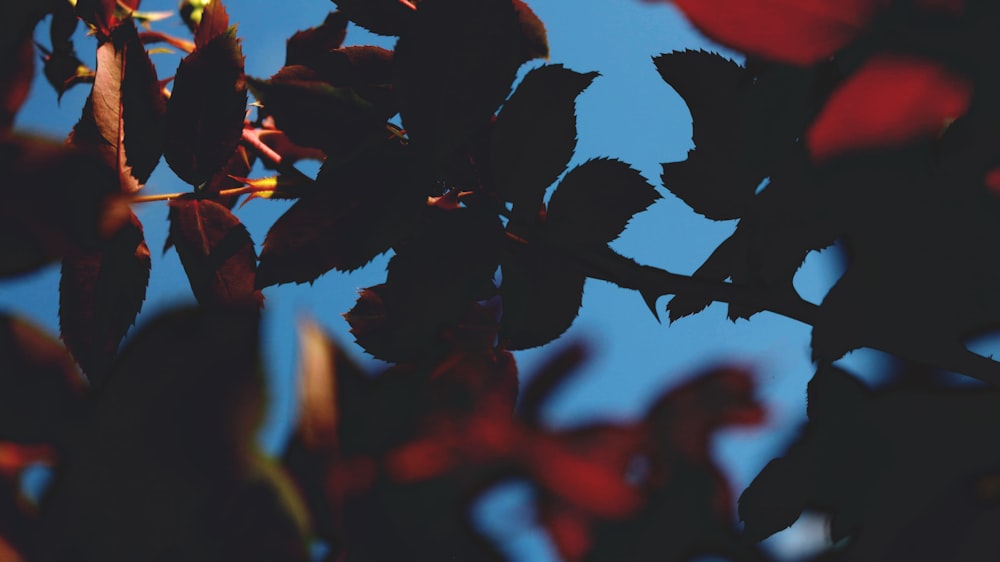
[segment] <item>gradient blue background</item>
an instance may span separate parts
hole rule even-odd
[[[712,222],[696,214],[659,185],[660,163],[683,160],[692,146],[690,114],[680,97],[657,76],[651,57],[684,48],[723,51],[693,30],[671,5],[625,0],[534,0],[529,3],[547,26],[552,62],[580,72],[596,70],[602,75],[578,98],[578,144],[572,166],[602,155],[626,160],[645,175],[665,197],[636,217],[613,247],[638,261],[680,273],[691,273],[735,227],[735,222]],[[769,409],[768,422],[759,429],[727,431],[714,446],[738,494],[796,433],[805,417],[805,387],[813,371],[808,352],[809,327],[766,312],[734,324],[725,319],[725,305],[716,304],[702,313],[669,326],[658,324],[637,295],[600,281],[588,280],[581,314],[562,341],[579,338],[591,344],[595,354],[575,383],[560,393],[545,415],[552,426],[563,427],[594,419],[628,420],[640,416],[660,393],[711,363],[735,362],[751,366],[757,374],[759,396]],[[358,289],[384,281],[386,255],[354,274],[328,273],[311,285],[266,288],[265,350],[270,380],[271,409],[260,439],[267,451],[278,452],[293,423],[295,406],[296,320],[308,314],[344,343],[353,341],[340,314],[352,307]],[[284,40],[295,31],[319,24],[334,5],[324,0],[229,0],[226,6],[244,41],[247,74],[266,78],[284,63]],[[543,535],[531,527],[525,488],[514,485],[483,500],[480,511],[482,522],[516,560],[535,561],[557,560]],[[166,203],[135,205],[153,255],[152,272],[146,302],[136,324],[140,326],[164,308],[194,300],[175,251],[161,253],[166,233]],[[58,334],[58,265],[17,279],[0,281],[0,308],[24,315]],[[17,129],[63,139],[78,118],[89,87],[75,87],[57,104],[55,94],[39,74],[30,99],[17,118]],[[839,274],[837,262],[828,253],[812,253],[794,281],[803,298],[818,303]],[[236,211],[259,248],[269,226],[289,205],[284,202],[257,200]],[[812,519],[768,543],[777,555],[792,560],[814,544],[822,531],[822,522]],[[190,190],[161,163],[143,192],[162,193]],[[516,354],[524,377],[529,376],[538,362],[560,345],[559,340],[551,346]],[[393,40],[350,28],[347,44],[376,44],[392,49]],[[153,54],[161,79],[172,75],[180,57],[176,54]],[[76,42],[80,57],[93,68],[95,42],[80,31]],[[179,17],[155,24],[156,29],[184,37],[189,36]],[[175,0],[144,0],[143,10],[175,10]],[[856,353],[847,360],[855,364],[880,360],[874,353]],[[48,46],[48,27],[44,21],[35,37]],[[522,72],[545,62],[535,61],[523,67]],[[361,349],[351,345],[361,360]]]

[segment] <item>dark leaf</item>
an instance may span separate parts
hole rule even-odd
[[[543,345],[557,338],[568,329],[577,316],[582,300],[585,275],[571,258],[562,253],[548,252],[532,244],[523,245],[519,242],[509,241],[510,245],[516,248],[510,253],[504,253],[501,260],[503,307],[500,335],[505,347],[512,350],[526,349]]]
[[[334,0],[340,11],[344,12],[351,21],[372,32],[381,35],[398,36],[404,31],[414,17],[414,4],[408,1],[394,0]]]
[[[258,286],[263,287],[278,283],[310,282],[330,269],[349,271],[361,267],[391,247],[424,206],[425,197],[407,177],[408,159],[405,147],[391,140],[368,151],[347,166],[324,165],[318,177],[314,193],[304,196],[278,219],[269,231],[265,240],[257,280]]]
[[[588,348],[579,342],[574,342],[559,350],[552,355],[538,368],[536,373],[529,379],[519,398],[518,413],[520,419],[530,426],[537,426],[541,424],[542,409],[553,395],[557,393],[587,359],[589,354]]]
[[[520,59],[519,34],[516,14],[511,0],[483,0],[475,2],[460,0],[424,0],[420,4],[412,25],[401,35],[395,50],[395,88],[403,124],[417,149],[430,160],[431,172],[438,173],[449,163],[456,152],[489,118],[508,94]]]
[[[578,246],[594,243],[605,244],[614,240],[622,232],[633,215],[645,209],[661,197],[640,173],[625,163],[614,159],[599,158],[590,160],[568,172],[556,189],[549,202],[545,227],[547,240],[554,243]]]
[[[243,77],[244,59],[234,28],[230,28],[224,33],[216,37],[181,61],[174,80],[174,88],[166,110],[166,131],[164,154],[172,170],[183,180],[195,186],[200,186],[226,163],[241,138],[247,100],[247,87]]]
[[[0,133],[5,133],[11,129],[16,114],[28,96],[34,74],[34,45],[32,39],[32,32],[40,14],[25,13],[23,19],[18,19],[16,14],[10,14],[5,17],[6,22],[2,29],[7,32],[0,41],[0,73]]]
[[[78,0],[76,3],[76,15],[85,22],[95,27],[103,37],[110,37],[112,32],[121,22],[117,15],[118,4],[117,0]]]
[[[0,442],[31,444],[66,445],[84,415],[86,385],[68,353],[60,343],[22,319],[2,314],[0,318]]]
[[[848,151],[902,145],[914,139],[932,137],[941,133],[948,123],[966,112],[972,96],[971,83],[942,65],[932,61],[894,55],[880,55],[869,60],[834,92],[806,135],[807,145],[813,158],[822,161]]]
[[[564,171],[572,156],[576,143],[575,99],[596,77],[597,73],[580,74],[556,64],[535,69],[526,75],[498,116],[493,131],[490,152],[490,164],[499,194],[505,199],[526,208],[536,208],[542,201],[545,191]]]
[[[144,240],[142,226],[134,214],[130,214],[130,221],[96,251],[71,255],[63,259],[60,284],[60,335],[91,382],[97,384],[107,372],[122,340],[133,323],[145,299],[151,264],[150,253]]]
[[[211,0],[205,4],[202,10],[200,18],[194,34],[194,40],[197,50],[205,46],[217,37],[226,34],[230,27],[228,14],[223,4],[222,0]]]
[[[99,47],[97,53],[97,67],[91,105],[97,129],[104,143],[114,150],[114,161],[121,177],[121,190],[127,193],[137,191],[148,178],[159,161],[162,151],[163,120],[165,109],[164,100],[154,67],[138,37],[134,23],[130,20],[116,28],[110,40]]]
[[[806,2],[795,0],[756,0],[752,1],[732,0],[675,0],[675,4],[693,24],[713,40],[741,51],[775,61],[805,66],[827,58],[862,34],[880,10],[888,5],[887,0],[813,0]]]
[[[43,72],[47,80],[57,94],[57,99],[61,99],[62,95],[75,85],[94,82],[97,74],[85,65],[77,56],[73,49],[50,52],[39,45],[43,53],[42,59],[44,64]]]
[[[254,286],[256,266],[256,252],[247,230],[229,210],[215,201],[183,198],[172,200],[170,204],[170,234],[191,284],[195,297],[202,306],[242,306],[257,308],[263,304],[263,296]]]
[[[128,207],[124,200],[116,196],[117,184],[116,175],[95,152],[71,148],[62,144],[25,137],[0,138],[0,170],[4,175],[4,205],[0,206],[0,275],[12,275],[28,271],[73,252],[94,250],[99,247],[101,240],[111,236],[128,221]]]
[[[549,49],[546,29],[543,23],[534,12],[523,0],[512,0],[521,30],[520,42],[521,46],[521,62],[526,62],[538,58],[549,59]]]
[[[756,188],[764,177],[750,159],[747,148],[750,144],[746,122],[747,96],[752,77],[734,62],[716,54],[691,50],[658,56],[654,60],[661,77],[679,93],[689,107],[693,121],[693,138],[696,148],[689,152],[687,161],[663,164],[663,185],[699,213],[715,220],[726,220],[740,217],[752,199]]]
[[[341,46],[346,36],[348,19],[343,12],[336,11],[330,13],[320,26],[297,32],[286,41],[286,54],[285,65],[308,65],[314,59],[328,52]]]
[[[47,496],[40,540],[42,558],[55,561],[100,560],[111,562],[134,560],[136,552],[166,553],[184,560],[224,560],[237,553],[238,559],[256,561],[280,560],[307,561],[304,534],[295,514],[301,510],[278,472],[254,450],[255,432],[263,414],[264,390],[258,348],[258,311],[201,308],[176,311],[152,321],[130,341],[99,391],[90,421],[83,425],[72,456],[62,466]]]

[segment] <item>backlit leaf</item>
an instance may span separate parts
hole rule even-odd
[[[809,65],[828,57],[860,36],[878,12],[890,3],[885,0],[672,0],[689,20],[710,38],[732,48],[771,60],[799,65]]]
[[[138,37],[134,24],[131,20],[116,28],[110,40],[99,47],[97,53],[97,67],[91,105],[97,128],[104,142],[114,150],[114,161],[121,177],[121,190],[127,193],[137,191],[148,178],[159,161],[162,151],[163,120],[165,105],[155,70]]]
[[[519,32],[516,14],[511,0],[483,0],[472,2],[461,0],[424,0],[420,4],[413,22],[400,37],[395,50],[395,88],[403,124],[416,149],[430,159],[431,171],[439,173],[474,132],[485,123],[508,94],[520,59]]]
[[[546,29],[543,23],[534,12],[523,0],[512,0],[521,30],[520,42],[521,46],[521,62],[526,62],[538,58],[549,59],[549,49]]]
[[[194,186],[199,186],[226,163],[241,138],[247,100],[247,87],[243,76],[244,60],[235,28],[231,27],[223,34],[215,37],[181,61],[174,80],[174,88],[166,109],[166,131],[164,154],[170,167],[180,178]]]
[[[526,75],[500,113],[493,129],[490,153],[490,163],[499,194],[505,199],[528,208],[535,208],[541,203],[545,191],[564,171],[572,156],[576,143],[575,99],[596,77],[597,73],[580,74],[556,64],[534,69]]]
[[[578,314],[582,299],[585,276],[575,263],[561,253],[545,251],[532,244],[517,248],[510,253],[504,253],[501,258],[503,307],[500,336],[505,347],[512,350],[526,349],[543,345],[562,335],[570,326]],[[517,242],[511,241],[510,245],[522,246]]]
[[[4,203],[0,208],[0,275],[10,275],[25,272],[76,251],[96,250],[102,240],[112,235],[128,221],[128,207],[124,200],[116,196],[118,182],[115,174],[94,151],[71,148],[63,144],[25,137],[0,138],[0,170],[4,178],[2,193]]]
[[[170,201],[170,234],[191,284],[195,297],[203,306],[249,306],[255,308],[262,305],[263,298],[259,290],[255,289],[256,253],[248,231],[229,210],[214,201],[189,198],[183,198]]]
[[[210,0],[203,8],[200,19],[194,33],[194,41],[197,48],[201,48],[217,37],[226,33],[230,26],[229,21],[229,17],[222,0]]]
[[[341,46],[346,36],[348,19],[343,12],[336,11],[330,13],[321,25],[297,32],[287,40],[285,65],[308,65],[311,60]]]
[[[869,60],[835,91],[807,133],[805,139],[814,160],[822,161],[849,151],[901,145],[918,138],[928,138],[941,133],[947,122],[964,114],[969,105],[972,94],[971,84],[942,65],[932,61],[894,55],[880,55]]]
[[[340,11],[344,12],[350,20],[363,28],[380,35],[400,35],[410,23],[414,16],[413,3],[396,0],[334,0]]]
[[[130,214],[130,221],[96,251],[76,254],[64,258],[61,271],[59,316],[61,337],[92,383],[98,383],[107,372],[122,340],[138,314],[145,298],[151,263],[149,250],[144,240],[142,226],[134,214]]]
[[[398,143],[391,141],[368,151],[347,166],[324,165],[318,176],[314,193],[304,196],[276,221],[267,234],[261,254],[257,283],[262,287],[278,283],[309,282],[331,269],[347,271],[359,268],[390,248],[424,205],[425,195],[407,178],[408,160],[406,149]]]

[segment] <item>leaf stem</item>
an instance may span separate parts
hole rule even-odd
[[[255,151],[257,155],[271,163],[280,173],[291,176],[295,179],[304,180],[311,182],[313,178],[310,178],[291,164],[285,161],[283,157],[262,141],[257,130],[249,127],[244,127],[242,131],[242,140],[247,147]]]
[[[264,187],[244,186],[244,187],[221,190],[215,194],[219,197],[237,196],[259,192],[274,191],[274,187]],[[161,201],[168,201],[179,198],[186,195],[190,195],[190,192],[183,192],[179,193],[173,193],[131,197],[129,203],[141,203]]]

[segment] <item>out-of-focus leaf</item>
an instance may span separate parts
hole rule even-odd
[[[206,4],[202,10],[200,19],[194,33],[194,41],[197,49],[203,47],[217,37],[226,33],[229,28],[229,17],[222,0],[212,0]]]
[[[395,50],[395,90],[403,123],[416,149],[428,158],[432,173],[439,173],[451,160],[455,153],[492,114],[508,94],[520,59],[519,31],[515,11],[511,0],[483,0],[475,2],[460,0],[422,0],[412,25],[401,35]]]
[[[97,128],[104,142],[114,150],[116,166],[121,177],[121,190],[126,193],[137,191],[148,178],[159,161],[162,151],[165,104],[155,69],[139,39],[133,22],[129,20],[115,29],[110,40],[99,47],[97,53],[98,63],[92,97],[92,109]]]
[[[174,80],[174,89],[166,108],[166,131],[164,154],[172,170],[183,180],[195,186],[200,186],[226,163],[241,138],[247,99],[247,87],[243,76],[244,60],[235,28],[231,27],[224,33],[210,40],[181,61]]]
[[[848,151],[901,145],[915,139],[940,134],[948,122],[964,114],[971,100],[972,88],[970,82],[942,65],[933,61],[894,55],[879,55],[868,61],[845,81],[833,94],[806,134],[807,145],[813,158],[822,161]]]
[[[881,9],[888,7],[888,0],[711,0],[673,0],[675,4],[693,24],[708,36],[718,42],[744,52],[780,62],[805,66],[827,58],[862,34]]]
[[[550,398],[561,388],[588,357],[588,348],[578,342],[574,342],[557,351],[544,362],[524,387],[519,400],[518,410],[519,418],[532,427],[541,424],[542,409]]]
[[[346,14],[351,21],[372,32],[381,35],[400,35],[411,22],[414,16],[413,3],[396,0],[334,0],[340,11]]]
[[[125,16],[127,12],[123,9],[134,10],[138,8],[139,0],[123,0],[120,8],[118,0],[78,0],[75,4],[76,14],[79,18],[97,29],[101,36],[105,38],[110,37],[115,29],[126,20]]]
[[[500,113],[494,125],[490,150],[490,164],[499,194],[505,199],[523,207],[534,209],[541,203],[545,191],[564,171],[572,156],[576,143],[575,99],[596,77],[597,73],[580,74],[556,64],[534,69],[526,75]]]
[[[254,449],[255,432],[263,413],[263,380],[258,352],[258,314],[256,310],[204,308],[179,310],[153,320],[128,343],[97,395],[94,410],[71,454],[58,472],[47,495],[39,543],[43,559],[61,562],[86,559],[112,562],[134,560],[137,553],[165,553],[182,560],[227,560],[236,552],[239,559],[255,561],[280,560],[308,561],[303,534],[285,497],[287,487],[274,479]]]
[[[34,45],[32,39],[33,31],[37,22],[46,13],[46,2],[36,6],[31,3],[18,3],[15,8],[5,5],[5,16],[0,27],[0,89],[0,133],[6,132],[12,127],[15,115],[27,97],[34,74]]]
[[[28,137],[8,137],[0,140],[0,170],[4,174],[3,203],[0,208],[0,275],[12,275],[28,271],[73,252],[97,249],[102,240],[112,235],[128,221],[128,207],[124,200],[116,196],[117,182],[116,175],[95,152],[77,149],[56,143]]]
[[[625,163],[614,159],[599,158],[590,160],[568,172],[556,189],[549,202],[546,221],[546,236],[549,241],[570,245],[583,245],[593,243],[608,243],[617,238],[635,214],[644,210],[661,197],[640,173]]]
[[[0,442],[64,446],[72,436],[72,432],[81,421],[85,406],[84,399],[85,385],[72,359],[60,343],[22,319],[4,314],[0,316]]]
[[[121,342],[142,306],[145,297],[151,264],[150,252],[144,240],[142,226],[135,214],[130,214],[130,221],[96,251],[71,255],[63,259],[60,284],[60,335],[91,382],[97,384],[108,370]]]
[[[325,164],[317,178],[314,194],[304,196],[273,224],[265,239],[257,280],[258,286],[263,287],[278,283],[309,282],[330,269],[349,271],[361,267],[391,247],[423,207],[425,196],[407,177],[408,157],[406,148],[393,140],[366,152],[345,167]]]
[[[256,309],[263,304],[263,296],[254,286],[256,267],[256,252],[247,230],[230,211],[218,203],[208,200],[182,198],[170,201],[170,234],[191,284],[195,296],[202,306],[245,306]]]
[[[57,99],[61,99],[62,95],[75,85],[94,82],[96,73],[85,65],[77,56],[73,49],[49,51],[40,45],[37,45],[43,54],[43,72],[47,80],[57,94]]]
[[[313,59],[341,46],[346,36],[348,19],[343,12],[336,11],[329,14],[321,25],[297,32],[287,40],[285,65],[308,65]]]
[[[521,62],[526,62],[538,58],[549,59],[549,49],[546,29],[543,23],[529,6],[522,0],[512,0],[521,30],[520,40],[521,48]]]

